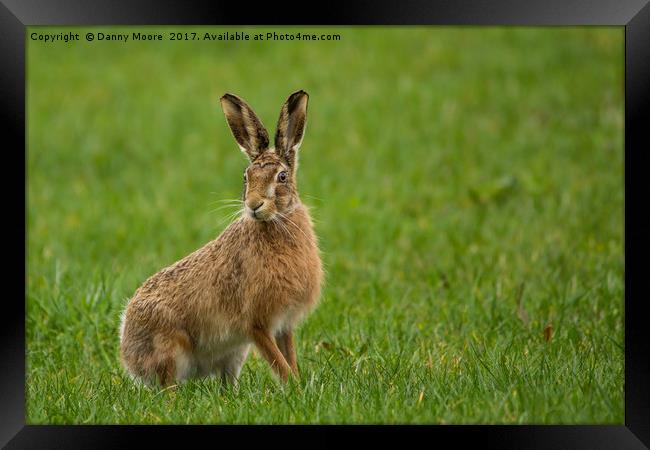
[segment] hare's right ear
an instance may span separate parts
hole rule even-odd
[[[252,161],[258,157],[263,152],[268,149],[269,141],[268,133],[260,120],[247,103],[242,99],[232,94],[226,93],[220,100],[225,116],[234,137],[240,148],[249,158]]]

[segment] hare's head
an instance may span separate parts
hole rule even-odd
[[[245,212],[250,218],[263,221],[273,220],[275,216],[289,213],[299,202],[296,183],[296,172],[298,164],[297,152],[301,144],[305,129],[308,98],[308,94],[302,90],[291,94],[282,107],[275,136],[274,147],[269,147],[269,136],[261,121],[250,107],[243,99],[231,94],[225,94],[221,99],[221,104],[231,130],[241,150],[248,156],[250,163],[244,174],[244,196]]]

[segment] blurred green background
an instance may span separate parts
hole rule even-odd
[[[361,423],[623,423],[623,28],[318,27],[246,28],[166,27],[29,28],[27,80],[28,144],[27,423]],[[176,391],[155,392],[131,384],[118,361],[118,318],[125,302],[147,277],[215,238],[227,224],[228,212],[215,201],[239,197],[245,160],[231,136],[217,100],[226,91],[246,98],[273,134],[282,101],[297,88],[310,92],[308,126],[300,157],[299,185],[303,201],[312,208],[327,274],[321,305],[297,332],[301,381],[280,389],[263,361],[253,356],[245,365],[239,390],[220,388],[215,380],[190,381]],[[249,32],[339,33],[340,41],[220,42],[166,40],[169,32]],[[86,42],[88,32],[163,32],[164,42]],[[48,43],[29,40],[29,33],[80,32],[81,41]],[[546,326],[553,330],[550,341],[543,338]]]

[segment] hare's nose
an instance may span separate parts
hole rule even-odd
[[[264,201],[257,201],[259,202],[252,203],[248,205],[250,209],[251,209],[255,212],[256,211],[264,205]]]

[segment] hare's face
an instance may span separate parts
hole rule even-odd
[[[259,157],[246,169],[244,177],[244,194],[245,214],[252,219],[263,221],[273,220],[277,215],[281,216],[290,212],[296,201],[296,191],[294,182],[290,174],[290,169],[285,162],[272,151],[268,151]]]
[[[247,156],[251,163],[244,175],[244,199],[246,216],[252,219],[262,221],[270,221],[289,213],[299,201],[296,186],[297,152],[301,145],[305,129],[306,121],[308,94],[301,90],[291,94],[282,106],[275,135],[275,147],[271,149],[268,133],[261,121],[244,100],[232,94],[225,94],[220,100],[228,124],[239,147]]]

